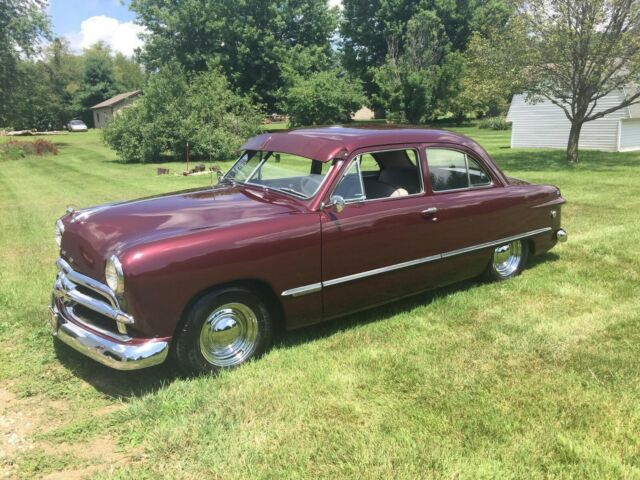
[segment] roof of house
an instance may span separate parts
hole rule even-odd
[[[141,90],[135,90],[133,91],[127,92],[119,94],[113,97],[95,105],[91,107],[92,111],[94,109],[101,108],[110,107],[115,105],[123,101],[128,98],[141,94]]]
[[[240,149],[245,150],[254,150],[271,151],[292,154],[324,162],[330,161],[336,158],[345,158],[354,151],[364,147],[390,146],[396,144],[446,143],[466,146],[474,151],[482,150],[477,143],[466,137],[449,131],[426,129],[415,127],[381,126],[373,126],[369,125],[365,127],[344,127],[340,126],[308,128],[298,129],[280,133],[265,133],[249,139]]]

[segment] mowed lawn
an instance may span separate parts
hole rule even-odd
[[[124,165],[103,145],[97,132],[51,137],[61,152],[56,156],[0,162],[0,478],[31,478],[69,471],[56,477],[237,479],[254,478],[640,478],[640,153],[582,152],[582,164],[568,168],[562,151],[509,149],[509,132],[483,131],[471,127],[457,129],[479,140],[509,176],[558,185],[568,202],[563,209],[563,225],[569,233],[569,242],[534,260],[520,277],[497,285],[470,281],[313,328],[278,334],[275,347],[261,359],[215,377],[184,378],[163,367],[128,373],[112,371],[52,342],[47,322],[47,306],[55,271],[54,222],[69,204],[80,207],[211,183],[209,177],[156,176],[157,165]],[[167,166],[178,172],[183,164],[173,163]]]

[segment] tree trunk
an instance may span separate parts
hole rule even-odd
[[[578,152],[578,147],[580,134],[582,126],[582,122],[572,122],[569,136],[566,154],[567,161],[570,163],[578,163],[579,159]]]

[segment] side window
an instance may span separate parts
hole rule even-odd
[[[342,196],[347,201],[357,201],[364,200],[365,198],[361,174],[360,163],[360,156],[354,160],[336,188],[333,194]]]
[[[432,186],[433,191],[441,191],[461,189],[479,186],[491,185],[491,179],[487,173],[483,170],[479,163],[461,152],[455,150],[445,149],[431,148],[427,150],[427,159]]]
[[[484,171],[477,161],[468,156],[467,157],[469,176],[471,186],[485,186],[491,184],[491,179],[488,174]]]
[[[372,172],[379,173],[380,171],[380,167],[378,163],[372,155],[368,153],[366,153],[360,156],[360,161],[361,165],[360,166],[362,173]]]

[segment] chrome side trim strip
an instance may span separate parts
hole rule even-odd
[[[440,259],[441,255],[439,254],[414,260],[375,269],[330,280],[321,283],[323,287],[330,286],[363,278],[388,272],[410,267]]]
[[[323,288],[380,274],[411,267],[430,262],[487,248],[494,246],[551,231],[553,227],[544,227],[542,228],[488,242],[446,252],[434,255],[371,270],[358,273],[288,290],[282,292],[281,296],[292,296],[294,297],[317,292]]]
[[[320,291],[322,288],[322,283],[318,282],[313,284],[295,288],[284,291],[281,295],[284,296],[290,296],[295,297],[313,293]]]
[[[445,258],[466,253],[498,245],[503,243],[507,243],[524,238],[547,232],[552,230],[551,226],[542,228],[521,234],[503,238],[498,240],[459,249],[447,252],[441,254],[441,258]]]

